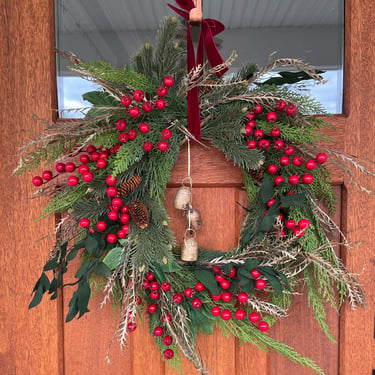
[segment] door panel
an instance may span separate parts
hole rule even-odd
[[[26,199],[33,194],[29,175],[10,181],[11,171],[15,168],[17,147],[24,143],[26,139],[23,129],[40,131],[41,127],[30,114],[35,113],[46,119],[53,119],[52,108],[56,108],[55,93],[55,76],[53,2],[49,0],[27,0],[20,2],[0,0],[1,20],[0,27],[0,75],[2,86],[0,93],[0,127],[2,158],[1,189],[2,193],[0,237],[0,371],[5,374],[122,374],[175,374],[173,370],[165,367],[145,327],[139,326],[131,340],[129,348],[122,354],[115,342],[111,351],[112,367],[105,364],[104,357],[115,327],[111,305],[99,310],[100,298],[91,301],[89,314],[79,320],[63,324],[70,290],[64,291],[64,297],[54,302],[46,301],[28,313],[27,306],[32,286],[39,274],[52,241],[34,244],[39,237],[54,231],[53,219],[34,223],[46,202]],[[343,309],[339,320],[334,313],[329,316],[334,335],[339,338],[339,345],[330,344],[319,331],[306,306],[305,297],[296,297],[289,317],[277,323],[270,331],[271,336],[293,345],[305,355],[313,357],[331,375],[370,375],[375,368],[374,311],[375,292],[374,285],[375,264],[374,235],[375,200],[356,189],[347,177],[333,168],[333,181],[341,198],[337,220],[352,242],[362,242],[349,257],[344,251],[342,256],[350,270],[358,274],[367,297],[369,307],[352,312],[347,304]],[[344,152],[375,159],[373,143],[375,136],[375,110],[371,104],[375,95],[375,49],[375,34],[374,30],[375,2],[371,0],[346,0],[345,100],[345,115],[329,118],[339,129],[329,134],[337,141],[335,147]],[[239,230],[241,210],[235,202],[244,200],[240,173],[217,151],[208,152],[200,146],[193,145],[193,160],[194,204],[202,213],[204,227],[198,237],[199,245],[226,250],[236,243]],[[274,354],[268,356],[249,345],[240,347],[234,339],[226,339],[217,333],[198,340],[202,355],[210,369],[216,374],[306,374],[310,373]],[[167,205],[177,240],[181,240],[185,224],[183,218],[171,206],[175,191],[186,172],[186,153],[184,150],[174,171],[172,181],[167,192]],[[195,374],[190,365],[183,363],[184,375]],[[366,186],[374,187],[373,180],[360,179]]]

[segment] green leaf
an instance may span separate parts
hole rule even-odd
[[[92,91],[84,94],[82,96],[84,100],[88,101],[95,106],[119,106],[119,102],[115,100],[106,93],[104,92],[96,91]]]
[[[267,274],[266,276],[268,280],[272,286],[275,290],[277,294],[281,295],[282,293],[282,285],[278,278],[270,275],[271,274]]]
[[[68,254],[66,258],[67,261],[70,261],[74,259],[78,253],[79,250],[85,247],[85,240],[83,240],[76,244],[71,248],[69,253]]]
[[[243,267],[249,272],[250,272],[258,266],[259,262],[259,260],[257,259],[247,259],[244,264]]]
[[[270,230],[272,228],[276,221],[277,216],[281,213],[280,212],[279,206],[275,202],[268,210],[267,215],[262,217],[262,218],[260,222],[259,229],[260,232],[266,232]]]
[[[166,278],[164,272],[161,267],[161,266],[157,264],[153,264],[152,266],[154,274],[155,274],[156,278],[159,282],[160,283],[162,283],[166,281]]]
[[[36,283],[33,290],[34,296],[28,307],[30,309],[38,305],[41,301],[44,293],[48,290],[50,286],[50,282],[48,278],[44,272],[42,272],[41,276]]]
[[[86,237],[85,242],[85,247],[89,254],[96,258],[99,256],[100,250],[100,244],[96,234],[94,233],[95,234],[90,234]]]
[[[97,275],[109,276],[111,275],[111,271],[107,266],[107,265],[102,262],[99,262],[96,267],[94,271]]]
[[[77,271],[75,275],[75,278],[81,279],[82,278],[87,278],[95,266],[96,262],[94,261],[89,261],[91,262],[84,263]]]
[[[285,208],[289,208],[290,206],[305,207],[306,207],[306,195],[301,193],[296,193],[298,194],[293,194],[283,197],[282,200],[281,206]]]
[[[263,178],[263,182],[259,192],[260,197],[261,201],[265,204],[273,197],[274,193],[274,188],[273,183],[271,179],[268,174],[265,174]]]
[[[79,285],[77,291],[78,296],[77,299],[77,305],[79,312],[79,317],[83,316],[86,312],[89,312],[88,308],[87,308],[90,298],[91,289],[87,280],[83,280]]]
[[[250,279],[245,278],[241,278],[238,283],[238,284],[241,288],[243,290],[247,293],[250,294],[254,291],[254,281]]]
[[[171,273],[180,271],[181,270],[181,266],[173,259],[169,259],[167,263],[168,264],[164,264],[164,263],[160,265],[161,269],[165,272]]]
[[[77,295],[77,291],[75,291],[69,303],[69,310],[66,318],[66,322],[68,322],[72,320],[77,314],[78,312],[77,300],[78,296]]]
[[[50,260],[44,265],[43,271],[47,271],[55,269],[58,267],[57,258],[54,258]]]
[[[194,272],[195,278],[199,281],[208,289],[211,294],[215,296],[219,295],[220,291],[218,285],[217,286],[217,281],[215,277],[212,272],[204,269],[196,268],[195,268]]]
[[[116,247],[111,250],[108,253],[104,258],[102,262],[111,270],[115,269],[115,268],[124,263],[126,254],[123,248],[121,247]]]

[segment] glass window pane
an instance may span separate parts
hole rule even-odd
[[[262,66],[266,64],[270,55],[275,52],[274,57],[284,57],[301,58],[325,72],[323,76],[328,82],[324,85],[316,85],[307,81],[300,83],[296,89],[308,92],[320,101],[328,113],[342,113],[343,75],[343,49],[344,27],[343,22],[344,0],[203,0],[204,17],[217,19],[225,24],[226,30],[215,38],[224,59],[228,58],[233,50],[237,51],[239,56],[231,68],[238,69],[244,62],[254,62]],[[84,61],[100,60],[107,61],[120,68],[130,62],[131,57],[142,43],[154,41],[157,28],[162,17],[166,15],[176,15],[162,0],[56,0],[57,48],[62,51],[71,51]],[[93,89],[92,83],[76,77],[67,69],[67,63],[59,57],[58,66],[58,94],[59,108],[73,108],[89,106],[82,99],[82,94]],[[81,113],[64,113],[65,117],[79,116]]]

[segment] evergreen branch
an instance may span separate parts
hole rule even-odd
[[[266,301],[261,300],[254,295],[250,295],[248,300],[247,303],[251,308],[259,312],[263,312],[275,317],[282,318],[288,316],[288,312],[284,309],[277,305]]]

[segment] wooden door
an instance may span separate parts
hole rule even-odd
[[[145,328],[139,327],[133,336],[128,350],[121,354],[115,342],[111,351],[112,365],[107,365],[104,359],[115,325],[111,306],[98,310],[99,300],[90,303],[91,312],[79,320],[63,324],[70,291],[64,291],[63,297],[54,302],[44,301],[37,309],[27,310],[32,285],[38,276],[53,239],[35,243],[41,236],[54,230],[53,219],[35,222],[45,202],[27,199],[33,194],[29,175],[14,180],[9,176],[16,165],[18,147],[25,143],[29,136],[23,130],[39,131],[41,126],[32,116],[33,112],[46,119],[52,119],[56,101],[54,42],[54,12],[52,0],[30,0],[18,1],[0,0],[1,21],[0,26],[0,120],[1,167],[0,284],[0,371],[4,375],[64,374],[68,375],[99,374],[171,375],[176,373],[164,365]],[[299,351],[317,361],[329,375],[371,375],[375,372],[374,307],[375,290],[374,281],[375,199],[359,192],[342,173],[334,171],[333,183],[340,199],[337,219],[352,242],[361,242],[351,255],[341,254],[350,270],[358,274],[367,296],[368,308],[351,312],[348,306],[343,307],[340,318],[330,313],[329,320],[339,345],[330,344],[319,332],[317,325],[308,309],[304,298],[295,298],[290,317],[281,321],[270,330],[270,335],[293,346]],[[375,96],[375,27],[373,23],[375,15],[375,2],[371,0],[347,0],[345,22],[345,84],[344,115],[328,118],[338,128],[332,135],[339,150],[375,160],[375,110],[373,104]],[[202,212],[205,227],[199,235],[200,245],[224,250],[236,244],[241,214],[236,201],[244,200],[240,173],[217,152],[205,150],[196,145],[193,150],[194,201]],[[248,344],[240,348],[233,338],[226,339],[216,332],[211,336],[199,338],[199,345],[204,359],[214,374],[230,374],[299,375],[312,373],[273,354],[268,356]],[[177,238],[181,239],[183,225],[179,216],[172,208],[170,202],[186,168],[186,152],[183,151],[174,171],[167,195],[167,203]],[[183,367],[185,375],[196,373],[184,362]],[[368,180],[366,184],[374,189],[374,180]]]

